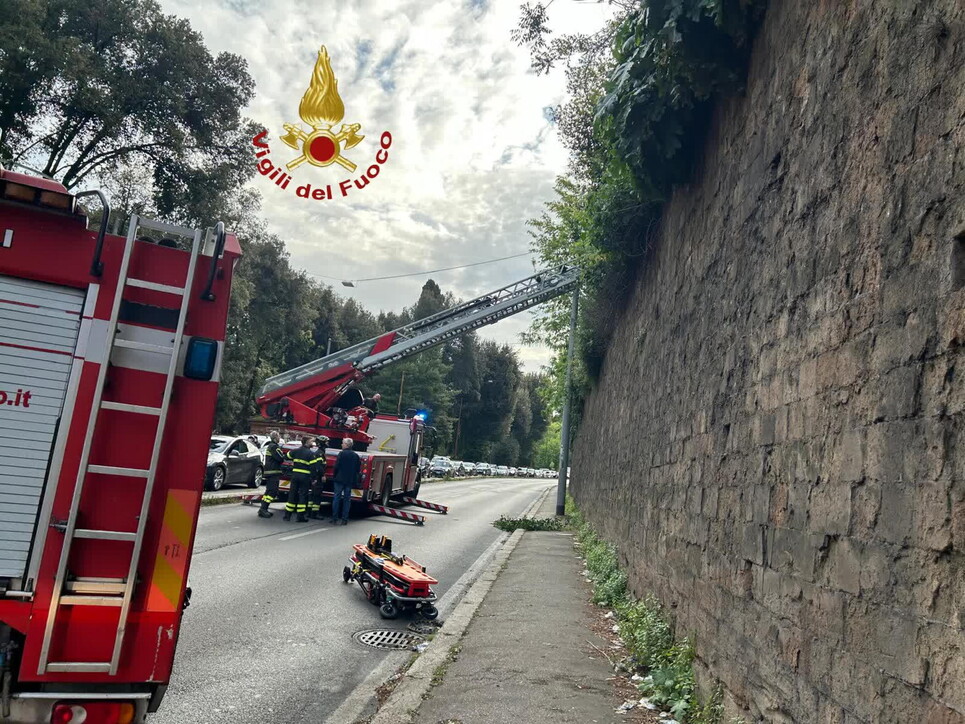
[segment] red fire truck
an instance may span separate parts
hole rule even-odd
[[[70,193],[57,182],[0,169],[0,597],[0,722],[137,723],[158,706],[169,680],[186,589],[210,431],[213,423],[233,268],[241,253],[237,240],[219,224],[215,230],[190,229],[132,216],[126,237],[106,234],[110,210],[100,192]],[[93,199],[104,207],[98,230],[89,229],[84,204]]]
[[[359,488],[352,491],[353,501],[366,504],[370,511],[423,524],[425,517],[388,506],[391,500],[445,513],[446,507],[418,499],[419,487],[418,463],[425,434],[425,422],[418,413],[411,416],[369,415],[356,385],[378,369],[566,293],[578,285],[579,271],[575,266],[543,271],[472,300],[267,379],[256,398],[264,420],[253,421],[252,429],[263,432],[275,427],[291,433],[327,436],[332,450],[327,453],[329,477],[341,440],[349,436],[363,458],[363,478]],[[331,497],[331,482],[324,494]],[[282,495],[288,489],[283,480]]]

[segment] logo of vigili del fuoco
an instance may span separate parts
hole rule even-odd
[[[293,177],[289,174],[306,164],[321,168],[336,165],[354,175],[335,185],[340,195],[345,198],[353,188],[362,189],[378,176],[382,165],[388,160],[388,150],[392,142],[392,135],[387,131],[382,132],[374,161],[361,173],[356,173],[358,165],[343,153],[356,147],[366,136],[360,135],[361,123],[342,123],[345,113],[344,104],[338,92],[338,86],[326,48],[322,46],[318,54],[309,86],[300,102],[298,112],[307,129],[300,124],[284,124],[285,135],[280,140],[300,154],[285,163],[286,172],[272,161],[267,131],[262,131],[252,139],[258,161],[258,171],[283,189],[288,189]],[[301,198],[320,200],[333,199],[332,183],[316,184],[306,183],[295,187],[294,193]]]

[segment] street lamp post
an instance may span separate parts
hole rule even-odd
[[[579,287],[573,290],[570,320],[570,324],[566,365],[564,400],[561,428],[561,441],[560,462],[557,493],[556,515],[562,517],[565,513],[565,501],[569,462],[570,432],[570,415],[572,392],[572,367],[574,352],[574,342],[578,311]]]

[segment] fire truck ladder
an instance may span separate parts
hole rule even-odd
[[[84,442],[77,480],[66,524],[55,525],[65,533],[39,660],[38,675],[50,672],[83,672],[117,674],[131,603],[136,583],[138,562],[143,542],[172,388],[175,376],[198,255],[202,247],[202,232],[135,216],[131,219],[119,270],[118,279],[108,326],[109,350],[104,363],[100,365],[91,414]],[[64,606],[110,606],[120,608],[111,661],[49,661],[50,650],[59,609]],[[104,409],[131,412],[156,418],[157,424],[149,468],[145,469],[89,464],[91,443],[96,434],[99,412]],[[143,478],[145,483],[136,532],[77,528],[78,513],[87,476],[91,474]],[[117,347],[166,355],[170,360],[160,407],[155,407],[102,400],[110,356]],[[171,346],[156,345],[117,338],[119,312],[129,286],[181,296],[179,315]],[[178,287],[129,277],[129,267],[139,230],[192,239],[191,254],[184,286]],[[75,538],[133,543],[127,576],[123,579],[91,578],[66,585],[67,567]]]
[[[580,269],[574,266],[564,266],[555,269],[545,270],[500,289],[377,337],[267,379],[259,393],[259,397],[281,388],[349,363],[364,373],[369,373],[465,333],[490,324],[562,295],[578,285]],[[392,340],[389,347],[378,353],[371,353],[377,342],[390,336]]]

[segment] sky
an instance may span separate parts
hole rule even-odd
[[[532,251],[526,221],[540,215],[557,176],[565,172],[567,158],[547,111],[565,99],[562,69],[538,77],[530,68],[528,51],[515,45],[509,34],[519,21],[519,0],[367,0],[297,3],[286,0],[160,0],[165,11],[188,19],[212,52],[229,51],[246,58],[257,92],[245,114],[268,129],[271,162],[281,167],[300,154],[280,141],[286,122],[311,130],[299,117],[299,102],[308,86],[320,45],[327,48],[345,110],[341,124],[359,123],[364,140],[341,154],[359,167],[352,173],[335,164],[321,169],[303,162],[285,191],[261,175],[252,183],[263,197],[263,215],[270,230],[286,240],[294,266],[331,283],[341,295],[355,298],[370,311],[397,311],[414,303],[429,274],[343,287],[339,281],[427,271]],[[534,273],[533,255],[431,275],[443,290],[468,300]],[[604,2],[557,0],[548,9],[553,32],[592,31],[601,27],[612,12]],[[522,313],[479,331],[481,336],[513,345],[526,371],[536,371],[550,359],[548,349],[522,345],[518,336],[529,327],[531,313]],[[374,162],[384,130],[392,135],[386,159],[368,185],[341,197],[337,183],[361,176]],[[299,199],[292,191],[305,183],[333,188],[332,200]]]

